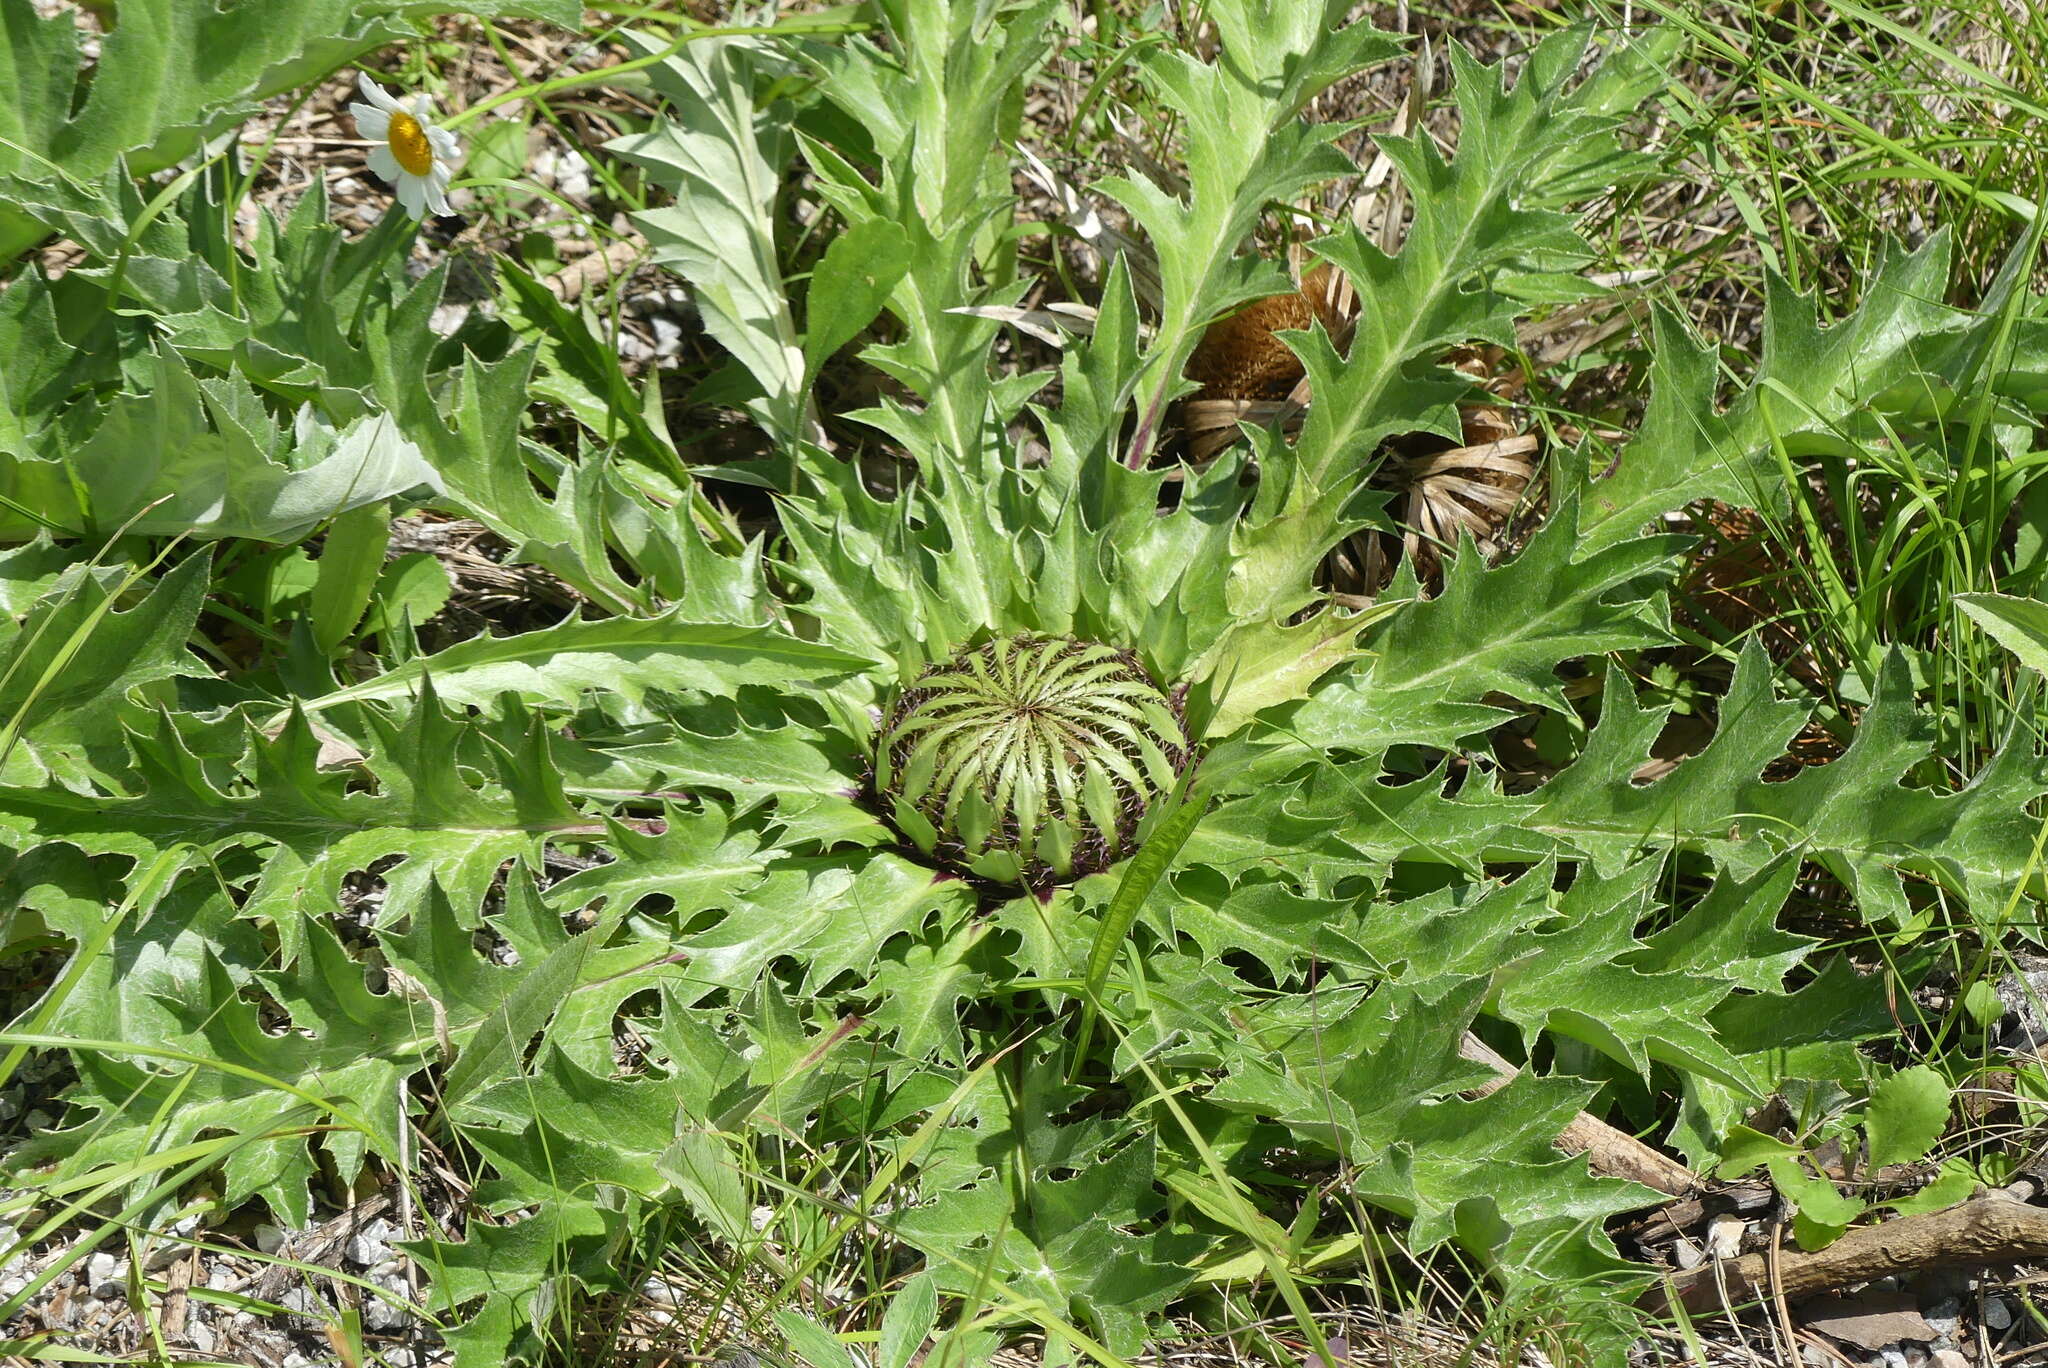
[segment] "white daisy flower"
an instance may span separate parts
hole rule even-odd
[[[429,207],[437,216],[452,213],[445,194],[460,152],[453,132],[432,125],[433,109],[426,93],[415,94],[408,103],[394,97],[363,73],[359,73],[358,86],[369,103],[351,103],[349,108],[361,136],[384,143],[370,152],[367,165],[375,175],[395,185],[398,200],[414,218],[421,218]]]

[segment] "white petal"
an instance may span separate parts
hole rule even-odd
[[[454,163],[461,160],[460,147],[454,134],[446,129],[435,127],[429,127],[424,130],[432,145],[437,163],[446,162]]]
[[[367,100],[376,107],[387,112],[393,112],[400,108],[398,102],[378,84],[371,80],[367,72],[359,72],[358,87]]]
[[[381,140],[387,137],[390,117],[387,112],[359,103],[351,103],[349,109],[354,119],[359,136],[367,139]]]
[[[406,174],[399,178],[397,185],[397,199],[415,219],[423,217],[426,197],[426,182],[421,178]]]
[[[411,114],[424,125],[433,117],[433,111],[431,100],[428,94],[424,92],[417,92],[411,102]]]
[[[395,184],[400,181],[400,168],[393,153],[384,145],[371,150],[368,159],[369,170],[385,182]]]
[[[445,194],[443,186],[430,176],[426,185],[426,201],[436,215],[445,216],[453,213]]]

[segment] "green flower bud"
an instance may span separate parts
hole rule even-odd
[[[923,672],[885,714],[875,745],[873,792],[895,827],[924,854],[987,879],[1036,887],[1100,870],[1125,855],[1150,805],[1171,790],[1190,759],[1191,748],[1179,707],[1129,651],[1067,638],[1020,635],[961,652]]]

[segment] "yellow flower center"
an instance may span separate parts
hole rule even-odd
[[[402,112],[393,112],[390,117],[387,138],[389,148],[394,158],[403,170],[415,176],[426,176],[433,167],[433,155],[430,141],[420,122],[412,115]]]

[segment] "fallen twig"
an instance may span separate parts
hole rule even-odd
[[[1558,1148],[1569,1154],[1585,1153],[1594,1172],[1604,1176],[1626,1178],[1673,1196],[1684,1196],[1699,1190],[1702,1182],[1689,1168],[1634,1137],[1581,1111],[1555,1141]],[[1468,1031],[1461,1042],[1461,1056],[1496,1069],[1496,1078],[1474,1090],[1475,1095],[1484,1096],[1507,1084],[1518,1073],[1516,1067]]]
[[[2048,1209],[2029,1205],[2004,1192],[1995,1192],[1937,1212],[1901,1217],[1853,1230],[1818,1252],[1786,1252],[1779,1258],[1778,1279],[1785,1297],[1795,1300],[1825,1291],[1927,1267],[1987,1266],[2048,1257]],[[1692,1313],[1707,1313],[1721,1308],[1713,1270],[1722,1271],[1730,1305],[1758,1299],[1772,1288],[1767,1259],[1751,1253],[1672,1276],[1665,1288],[1653,1289],[1646,1302],[1663,1310],[1675,1302]]]

